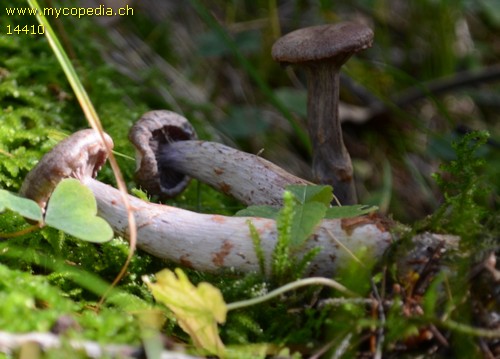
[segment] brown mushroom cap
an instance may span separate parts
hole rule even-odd
[[[353,54],[371,46],[373,41],[373,31],[365,25],[349,22],[323,25],[296,30],[282,37],[276,41],[272,48],[272,56],[274,60],[285,64],[290,63],[290,64],[323,61],[340,56],[340,65],[348,59]]]
[[[136,148],[137,164],[137,168],[135,174],[135,179],[137,184],[151,195],[155,195],[162,199],[170,198],[182,192],[189,182],[190,177],[175,171],[168,167],[168,165],[158,160],[161,153],[162,148],[170,143],[178,141],[193,140],[198,139],[194,129],[187,119],[173,112],[165,110],[158,110],[145,113],[134,125],[129,132],[129,139]]]
[[[48,200],[58,183],[65,178],[76,178],[82,181],[90,177],[94,178],[107,159],[107,151],[106,146],[110,149],[113,149],[113,142],[110,136],[104,132],[103,136],[107,146],[104,145],[98,132],[92,129],[86,129],[76,132],[59,143],[39,161],[37,165],[29,172],[24,181],[20,191],[20,194],[37,202],[42,209],[44,209]]]

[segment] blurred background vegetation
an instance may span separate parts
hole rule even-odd
[[[306,89],[303,73],[298,69],[280,67],[270,56],[271,46],[281,35],[298,28],[331,22],[348,21],[363,22],[375,30],[374,47],[354,57],[343,67],[341,109],[346,145],[353,159],[357,187],[361,203],[376,204],[399,220],[411,222],[432,212],[442,199],[430,175],[437,170],[440,162],[452,158],[451,141],[471,129],[486,129],[493,135],[484,155],[488,159],[496,157],[498,149],[498,89],[500,40],[496,35],[500,27],[500,5],[492,0],[469,1],[422,0],[417,2],[394,1],[209,1],[163,2],[147,1],[109,1],[108,6],[130,5],[135,13],[131,16],[81,19],[61,18],[55,21],[69,52],[82,67],[82,76],[87,79],[92,98],[98,106],[104,119],[108,116],[115,118],[116,107],[126,105],[134,115],[107,123],[108,131],[124,134],[140,112],[149,109],[167,108],[179,112],[195,123],[203,138],[220,141],[252,153],[262,152],[262,156],[305,178],[310,178],[310,156],[297,131],[306,132]],[[107,100],[111,95],[98,81],[103,78],[127,89],[121,96],[121,102],[111,106]],[[488,176],[495,180],[500,168],[489,160]],[[101,67],[103,58],[109,67],[106,75],[92,70]],[[290,115],[300,126],[300,130],[292,129]],[[498,188],[492,194],[491,201],[497,200]],[[83,1],[90,6],[99,6],[97,2]]]
[[[62,17],[53,21],[68,52],[75,62],[107,129],[118,142],[117,150],[132,156],[131,148],[126,142],[126,133],[133,122],[146,110],[166,108],[181,113],[194,123],[202,138],[220,141],[252,153],[258,153],[301,177],[310,178],[310,155],[298,132],[306,132],[306,87],[303,73],[298,69],[280,67],[270,56],[271,45],[282,35],[297,28],[331,22],[348,21],[363,22],[375,30],[374,46],[355,56],[342,68],[341,111],[346,145],[353,159],[357,187],[361,203],[379,205],[382,211],[409,223],[430,213],[440,204],[441,196],[431,176],[441,162],[452,158],[451,141],[468,130],[488,130],[492,136],[483,155],[488,160],[496,156],[498,149],[498,89],[500,40],[496,35],[500,27],[500,6],[493,0],[469,1],[424,0],[412,3],[398,0],[320,1],[207,1],[193,0],[184,2],[107,0],[103,5],[117,7],[128,5],[133,9],[133,15],[126,16],[82,18]],[[55,95],[67,95],[74,102],[63,77],[48,84]],[[86,125],[76,108],[71,123],[63,125],[70,131]],[[23,46],[37,42],[41,48],[45,39],[17,36]],[[500,167],[489,161],[487,177],[495,180]],[[26,16],[21,18],[7,17],[7,23],[17,24],[31,20]],[[89,0],[73,3],[87,6],[100,6],[101,2]],[[491,201],[497,202],[498,188],[492,192]],[[47,0],[45,6],[57,6],[57,1]],[[35,56],[50,56],[47,48]],[[35,71],[38,78],[44,74],[44,68]],[[299,128],[292,128],[291,122],[299,123]]]
[[[310,178],[310,155],[299,134],[306,131],[306,86],[303,72],[297,69],[281,67],[271,59],[271,45],[282,35],[301,27],[343,21],[363,22],[375,30],[374,46],[353,57],[343,66],[341,86],[342,116],[345,141],[353,160],[356,183],[361,203],[378,205],[382,212],[410,225],[434,212],[443,201],[443,194],[432,176],[443,162],[456,159],[451,143],[471,130],[487,130],[492,135],[477,155],[486,162],[480,169],[487,195],[481,198],[482,205],[493,213],[498,210],[500,164],[498,157],[500,146],[500,3],[495,0],[357,0],[351,1],[259,0],[207,1],[108,0],[100,2],[89,0],[63,2],[45,0],[42,6],[131,6],[134,15],[118,17],[63,17],[50,19],[73,62],[101,118],[105,129],[114,139],[126,179],[132,188],[133,150],[127,139],[128,128],[145,112],[152,109],[170,109],[186,116],[197,128],[200,138],[223,142],[251,153],[257,153],[301,177]],[[36,24],[36,18],[27,16],[7,16],[0,7],[1,30],[0,42],[0,187],[17,191],[25,175],[41,156],[65,135],[88,125],[44,37],[21,34],[7,36],[5,25]],[[272,328],[266,338],[254,321],[256,312],[230,318],[239,330],[228,329],[225,335],[235,342],[265,340],[282,334],[290,342],[311,336],[324,313],[307,312],[308,320],[284,326],[268,323]],[[64,255],[67,261],[73,261],[109,280],[113,279],[116,261],[124,261],[126,249],[123,245],[115,243],[104,249],[76,243]],[[187,193],[173,200],[173,204],[206,212],[233,213],[240,206],[234,201],[194,181]],[[147,257],[138,259],[131,271],[136,274],[122,285],[132,292],[147,297],[140,283],[140,274],[151,274],[162,266]],[[46,229],[38,237],[18,240],[32,247],[44,242],[50,251],[60,251],[62,240],[59,234]],[[1,261],[24,270],[44,260],[34,251],[31,259],[19,264],[16,257]],[[257,280],[247,279],[227,286],[225,296],[238,298],[238,287],[257,286]],[[75,298],[82,294],[60,276],[52,276],[51,281]],[[13,231],[21,220],[9,218],[2,221],[2,231]],[[342,315],[361,318],[367,313],[351,308]],[[287,312],[285,306],[273,309],[267,320]],[[333,321],[329,330],[348,330],[352,328]],[[112,181],[111,171],[107,169],[100,175],[102,179]],[[13,0],[8,6],[28,6],[23,0]],[[406,324],[400,322],[393,335]],[[113,311],[114,323],[120,321]]]

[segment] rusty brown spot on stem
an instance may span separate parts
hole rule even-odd
[[[183,254],[179,259],[180,264],[184,266],[189,268],[193,268],[193,266],[192,262],[188,259],[189,257],[189,255],[187,254]]]
[[[374,212],[368,215],[359,217],[347,218],[341,218],[341,227],[346,233],[346,234],[350,236],[354,230],[358,227],[368,225],[374,225],[382,232],[387,232],[391,225],[391,221],[387,218],[384,217],[379,214]]]
[[[230,195],[231,193],[231,186],[225,182],[221,182],[219,185],[220,190],[225,194]]]
[[[225,217],[220,215],[214,215],[211,217],[212,221],[222,224],[226,221]]]
[[[224,265],[224,262],[225,258],[230,252],[233,247],[232,243],[226,240],[227,241],[224,241],[221,248],[218,252],[214,253],[212,257],[212,261],[216,266],[220,267]]]

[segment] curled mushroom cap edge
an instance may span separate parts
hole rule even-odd
[[[159,160],[163,147],[171,143],[179,141],[193,140],[197,139],[196,131],[186,118],[176,113],[165,110],[156,110],[145,113],[132,127],[129,132],[129,138],[136,150],[136,156],[137,166],[135,174],[135,180],[137,184],[151,195],[156,195],[162,200],[173,197],[182,192],[186,187],[190,181],[190,177],[171,168],[166,164]]]
[[[68,137],[56,145],[50,152],[46,154],[28,174],[23,183],[20,190],[20,194],[25,197],[34,200],[44,210],[50,196],[57,185],[63,178],[74,178],[84,181],[88,178],[95,178],[98,172],[106,162],[108,155],[108,149],[112,149],[114,144],[112,138],[107,134],[103,132],[103,138],[96,130],[90,129],[86,129],[77,132]],[[106,143],[105,145],[102,141],[102,137]]]

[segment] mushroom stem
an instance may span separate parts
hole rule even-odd
[[[129,138],[136,149],[138,164],[135,176],[137,184],[147,191],[149,195],[158,196],[161,200],[176,195],[185,188],[190,177],[194,177],[235,198],[248,205],[254,204],[278,206],[282,205],[282,194],[286,186],[290,184],[312,184],[288,173],[272,163],[255,155],[242,152],[218,143],[198,141],[195,131],[187,119],[173,112],[164,110],[146,112],[134,125],[129,132]]]
[[[277,241],[276,221],[270,219],[251,217],[231,217],[207,214],[201,214],[169,206],[146,202],[130,195],[129,200],[135,215],[138,231],[137,247],[157,257],[173,261],[194,269],[213,272],[225,269],[235,270],[239,272],[259,271],[259,264],[249,228],[249,220],[253,224],[259,234],[266,264],[266,270],[269,274],[272,254]],[[364,219],[355,222],[337,219],[323,220],[314,233],[305,243],[300,253],[305,253],[316,247],[321,247],[321,252],[313,259],[307,275],[331,276],[338,266],[346,265],[352,258],[352,254],[363,248],[374,258],[380,258],[391,242],[392,237],[388,230],[377,217],[361,217]],[[97,201],[99,215],[106,219],[117,234],[128,239],[127,214],[118,190],[88,177],[82,182],[92,190]]]
[[[339,67],[330,62],[319,62],[307,65],[308,96],[307,109],[309,128],[309,133],[313,147],[312,167],[314,180],[318,183],[328,184],[332,185],[335,195],[342,205],[356,204],[357,198],[353,178],[353,170],[350,156],[344,144],[339,116]]]
[[[162,147],[157,159],[159,164],[159,171],[167,170],[174,171],[190,176],[210,185],[216,189],[237,199],[247,205],[261,205],[282,206],[282,193],[287,185],[295,184],[300,185],[306,185],[311,183],[289,173],[272,163],[258,156],[240,151],[215,142],[197,141],[190,140],[170,143]]]

